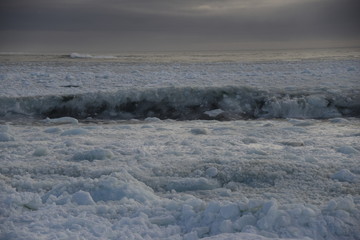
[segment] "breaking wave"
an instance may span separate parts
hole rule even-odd
[[[191,120],[204,119],[229,120],[263,118],[311,118],[322,119],[338,117],[360,117],[360,89],[341,91],[322,89],[311,90],[307,89],[287,91],[281,90],[261,90],[256,88],[228,86],[226,87],[186,87],[178,88],[174,87],[164,88],[134,89],[121,90],[114,92],[106,92],[86,93],[71,95],[58,95],[27,97],[0,97],[1,106],[0,113],[0,118],[9,118],[18,116],[39,118],[48,117],[53,118],[67,116],[83,119],[90,117],[101,119],[144,119],[148,117],[156,117],[162,119]]]

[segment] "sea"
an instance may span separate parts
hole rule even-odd
[[[208,239],[257,239],[261,240],[274,239],[360,239],[360,48],[333,48],[329,49],[295,49],[177,52],[139,52],[98,54],[77,52],[56,54],[0,53],[0,239],[183,239],[187,240]]]

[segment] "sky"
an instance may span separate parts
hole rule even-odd
[[[236,50],[258,48],[314,47],[341,46],[360,46],[360,0],[355,0],[0,0],[0,52],[7,52],[21,51],[30,52],[63,52],[72,51],[95,52],[151,51],[194,50]]]

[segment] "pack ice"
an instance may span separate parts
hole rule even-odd
[[[40,122],[35,125],[1,125],[1,168],[0,173],[1,239],[335,239],[358,239],[360,214],[359,179],[359,119],[348,119],[346,123],[328,120],[290,120],[244,120],[224,122],[212,121],[144,121],[116,122],[105,124],[94,123],[60,124],[55,121]]]

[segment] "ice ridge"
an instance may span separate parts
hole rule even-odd
[[[308,118],[323,119],[341,117],[360,117],[360,89],[354,89],[346,91],[333,91],[325,89],[318,89],[314,90],[302,89],[287,91],[279,89],[275,90],[261,90],[256,88],[227,86],[225,87],[188,87],[176,88],[176,87],[120,90],[115,92],[106,92],[86,93],[70,95],[57,95],[26,97],[1,97],[0,118],[8,118],[20,116],[24,117],[45,117],[56,118],[68,116],[80,119],[84,119],[89,117],[103,119],[144,119],[148,117],[156,117],[162,119],[191,120],[202,119],[230,120],[243,119],[270,118]]]

